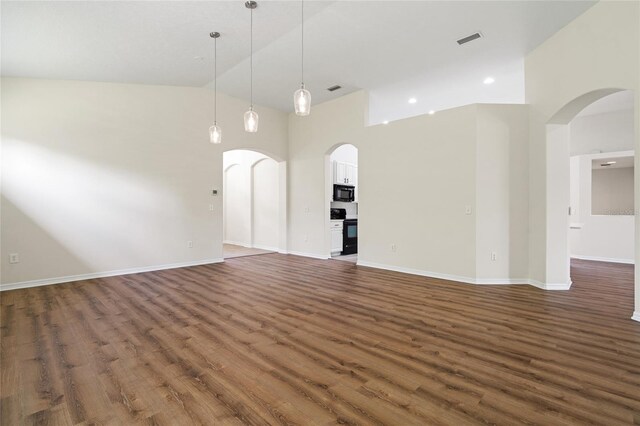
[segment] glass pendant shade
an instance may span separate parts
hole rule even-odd
[[[303,86],[294,93],[294,106],[296,115],[301,116],[306,116],[310,114],[311,99],[311,95],[309,91],[304,88],[304,84]]]
[[[221,130],[220,126],[217,125],[217,123],[213,123],[215,124],[209,128],[210,140],[211,144],[220,144],[222,140],[221,139]]]
[[[259,119],[258,115],[252,108],[246,112],[245,111],[244,118],[244,123],[245,131],[253,133],[257,132]]]

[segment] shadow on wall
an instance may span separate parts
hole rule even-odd
[[[48,230],[48,226],[40,223],[30,215],[22,210],[3,195],[1,196],[2,215],[6,222],[13,225],[2,229],[2,258],[0,283],[7,284],[49,278],[65,276],[69,269],[83,273],[93,272],[90,258],[83,258],[69,248],[74,244],[65,240],[65,235],[54,235]],[[19,254],[19,263],[11,264],[9,260],[9,254]],[[33,275],[33,271],[53,271],[43,275]]]

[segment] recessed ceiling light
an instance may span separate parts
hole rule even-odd
[[[385,122],[384,120],[382,124],[386,125],[390,122],[387,120],[385,120]]]
[[[417,103],[417,99],[413,97],[409,99],[408,102],[409,104],[413,104]]]
[[[486,77],[483,82],[485,85],[489,85],[494,83],[495,81],[496,80],[492,77]]]
[[[431,110],[427,113],[430,115],[434,115],[435,113],[435,111],[433,110]]]

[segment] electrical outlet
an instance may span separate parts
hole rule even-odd
[[[9,262],[10,264],[14,264],[19,263],[19,254],[17,253],[13,253],[9,254]]]
[[[492,252],[491,255],[491,259],[492,261],[496,261],[497,259],[497,254],[494,252]]]
[[[304,211],[305,213],[309,213],[310,212],[310,208],[307,206],[305,206]]]
[[[189,248],[193,248],[193,241],[188,241],[187,243],[187,247]]]
[[[214,211],[214,204],[209,204],[209,211]]]
[[[467,205],[466,207],[465,205],[465,215],[470,215],[472,214],[472,210],[471,206]]]
[[[391,250],[392,252],[396,252],[397,248],[396,244],[391,244]]]

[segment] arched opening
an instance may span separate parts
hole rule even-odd
[[[230,258],[269,253],[286,251],[286,163],[263,153],[251,150],[231,150],[223,153],[223,258]]]
[[[333,146],[325,155],[325,175],[326,189],[325,194],[326,206],[325,210],[326,248],[327,256],[333,259],[357,262],[358,244],[359,188],[358,173],[358,148],[352,144],[342,143]]]
[[[602,261],[632,264],[635,258],[634,180],[635,135],[634,120],[635,109],[633,92],[620,89],[602,89],[587,93],[573,100],[558,111],[547,123],[547,206],[547,228],[546,243],[547,283],[556,284],[558,289],[568,289],[571,284],[572,259],[582,259],[572,261],[575,268],[585,261]]]

